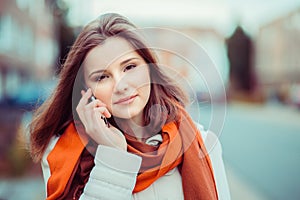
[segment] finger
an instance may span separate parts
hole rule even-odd
[[[85,109],[88,110],[92,110],[97,107],[105,107],[106,105],[102,103],[100,103],[102,102],[98,100],[94,100],[89,103],[85,105]]]
[[[111,116],[111,115],[107,108],[105,107],[97,107],[93,109],[95,110],[95,111],[99,113],[101,113],[102,116],[103,114],[106,118],[110,118]]]
[[[94,102],[96,107],[107,107],[107,105],[100,100],[99,99],[95,99]]]
[[[88,108],[87,110],[86,105],[88,101],[88,99],[91,94],[91,92],[89,88],[87,91],[82,90],[82,92],[81,90],[82,97],[79,102],[76,108],[76,110],[80,119],[81,119],[81,121],[85,124],[89,121],[87,120],[87,116]],[[90,91],[90,95],[89,93]]]
[[[97,99],[94,100],[86,105],[85,107],[87,110],[92,109],[99,107],[107,107],[107,105],[101,101]]]
[[[79,102],[80,105],[84,105],[87,104],[89,98],[91,97],[92,93],[90,87],[86,92],[82,91],[81,90],[82,97]]]

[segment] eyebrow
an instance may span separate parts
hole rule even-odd
[[[134,57],[132,58],[130,58],[125,60],[120,63],[121,66],[126,64],[131,61],[137,59],[138,60],[141,58]],[[105,69],[99,69],[101,70],[92,71],[94,72],[90,73],[88,77],[90,78],[93,74],[102,73],[106,71]]]

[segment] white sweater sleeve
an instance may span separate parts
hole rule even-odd
[[[94,161],[95,161],[95,165],[90,174],[89,179],[79,200],[93,200],[97,199],[116,200],[114,199],[123,200],[128,200],[132,198],[132,192],[134,188],[136,181],[136,177],[140,167],[142,159],[138,156],[124,151],[109,147],[105,146],[99,145],[97,149]]]

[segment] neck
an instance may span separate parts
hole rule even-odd
[[[136,137],[137,140],[141,141],[148,136],[146,129],[144,125],[144,121],[141,116],[138,119],[137,115],[135,118],[127,119],[119,119],[120,124],[118,124],[122,130],[123,130],[128,134],[132,135],[132,136]]]

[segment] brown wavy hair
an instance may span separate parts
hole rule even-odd
[[[50,140],[54,136],[58,136],[62,134],[67,126],[73,121],[79,119],[76,112],[74,111],[81,97],[80,92],[83,88],[77,81],[80,68],[83,61],[90,50],[104,42],[108,37],[120,37],[126,39],[133,47],[140,56],[148,63],[150,71],[151,87],[150,96],[144,110],[144,120],[147,125],[151,120],[155,120],[158,124],[162,121],[152,110],[150,115],[150,108],[155,105],[160,105],[157,109],[157,113],[164,111],[167,117],[167,121],[177,120],[179,110],[177,104],[183,106],[188,102],[188,98],[184,91],[160,70],[155,54],[146,45],[137,33],[133,30],[137,28],[124,17],[118,14],[112,13],[101,15],[101,16],[87,25],[78,36],[68,55],[59,75],[58,85],[51,95],[35,112],[30,127],[30,152],[33,160],[37,162],[41,160],[43,154]]]

